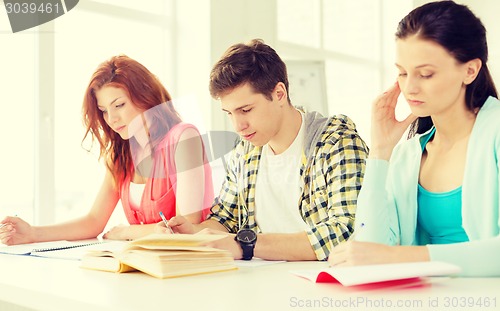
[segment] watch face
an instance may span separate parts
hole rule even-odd
[[[254,231],[245,229],[246,230],[241,230],[237,233],[237,237],[239,241],[246,243],[251,243],[255,241],[256,239],[256,234]]]

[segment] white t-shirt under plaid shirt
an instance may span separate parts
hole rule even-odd
[[[304,130],[304,117],[301,112],[302,119],[301,126],[297,135],[293,142],[285,151],[280,154],[274,154],[272,148],[267,144],[263,146],[256,184],[255,203],[255,215],[257,224],[263,233],[294,233],[302,231],[308,227],[300,214],[298,204],[301,193],[300,185],[302,184],[300,176],[301,158],[303,154]]]

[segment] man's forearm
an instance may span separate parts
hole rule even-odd
[[[306,233],[304,232],[298,232],[300,233],[284,234],[258,234],[256,245],[254,252],[254,256],[260,258],[268,260],[306,261],[309,260],[318,260],[313,250]]]
[[[209,219],[207,220],[202,222],[198,224],[193,224],[195,232],[198,232],[202,230],[203,229],[208,228],[221,231],[228,232],[228,230],[221,224],[217,221],[213,219]]]

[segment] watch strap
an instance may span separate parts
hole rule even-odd
[[[241,247],[243,252],[242,255],[242,259],[245,260],[250,260],[253,258],[254,252],[255,243],[245,243],[241,242],[239,243]]]

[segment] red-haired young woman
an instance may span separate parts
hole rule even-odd
[[[193,125],[182,122],[172,103],[170,95],[158,79],[148,69],[138,62],[126,56],[114,56],[100,65],[92,76],[83,101],[83,115],[86,131],[84,139],[90,134],[93,142],[97,141],[100,147],[100,155],[104,160],[107,170],[104,180],[91,209],[85,216],[64,223],[47,226],[32,226],[18,217],[6,217],[1,223],[5,224],[0,230],[1,242],[8,245],[56,240],[74,240],[94,238],[102,233],[120,199],[130,226],[118,226],[105,233],[103,237],[111,239],[133,239],[155,231],[155,224],[161,221],[160,211],[168,218],[178,215],[183,215],[194,223],[198,223],[204,219],[213,201],[213,188],[210,168],[204,150],[203,142],[198,131]]]

